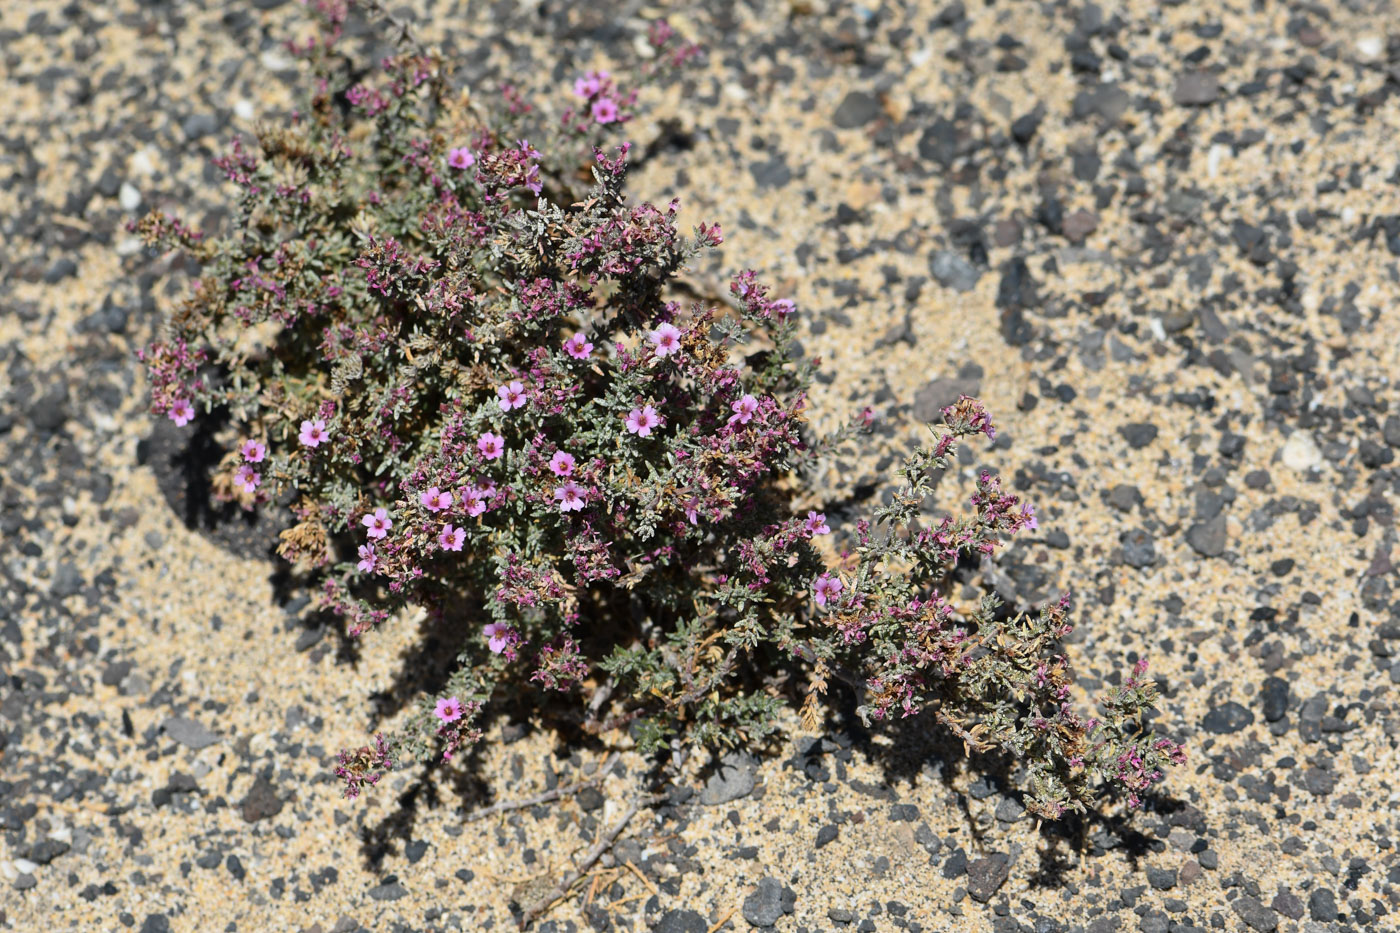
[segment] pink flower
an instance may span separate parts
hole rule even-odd
[[[586,359],[594,348],[593,344],[587,340],[582,333],[576,333],[565,341],[563,346],[567,354],[576,359]]]
[[[448,508],[452,505],[453,499],[450,492],[442,491],[434,485],[420,494],[420,503],[430,511],[435,512]]]
[[[653,406],[648,405],[640,409],[632,409],[626,417],[626,427],[629,433],[636,434],[643,437],[648,437],[652,429],[661,425],[662,420]]]
[[[525,405],[528,400],[524,393],[524,388],[521,382],[515,380],[497,388],[498,403],[503,411],[508,411]]]
[[[503,652],[508,645],[510,633],[510,628],[502,623],[490,623],[483,627],[483,634],[487,636],[489,649],[494,653],[499,654]]]
[[[1038,527],[1038,521],[1034,513],[1034,506],[1028,503],[1022,505],[1021,515],[1023,526],[1031,530],[1036,530]]]
[[[365,544],[358,547],[358,555],[360,559],[357,564],[357,569],[362,572],[366,573],[374,571],[377,564],[377,556],[373,544]]]
[[[731,409],[735,414],[731,415],[727,423],[732,424],[736,421],[743,424],[749,423],[753,415],[758,411],[758,401],[752,394],[746,394],[732,404]]]
[[[554,497],[560,504],[560,512],[566,512],[580,510],[585,506],[585,490],[572,480],[554,490]]]
[[[828,599],[834,600],[845,587],[839,577],[834,577],[827,573],[823,573],[815,580],[813,588],[815,601],[820,606],[826,606]]]
[[[487,431],[478,439],[477,446],[481,455],[488,461],[497,459],[504,454],[504,438]]]
[[[681,332],[673,324],[663,323],[654,330],[650,335],[651,342],[656,346],[655,355],[659,358],[663,358],[679,350]]]
[[[593,102],[591,106],[591,113],[595,121],[599,124],[607,124],[618,120],[618,109],[615,101],[608,97],[601,97]]]
[[[814,511],[808,511],[805,523],[805,529],[809,535],[824,535],[830,533],[830,528],[826,521],[826,516],[822,513],[818,513]]]
[[[771,310],[780,323],[786,322],[795,312],[796,308],[795,303],[790,299],[778,299],[771,303]]]
[[[609,76],[608,71],[589,71],[584,76],[575,80],[573,89],[576,96],[587,99],[599,93],[603,86],[603,82],[607,80]]]
[[[245,441],[241,447],[241,453],[246,462],[253,463],[257,463],[264,460],[266,452],[266,445],[259,441],[250,439]]]
[[[320,419],[301,421],[299,439],[304,446],[315,448],[328,439],[325,420]]]
[[[569,453],[562,451],[556,451],[549,463],[550,468],[553,473],[559,476],[566,476],[571,475],[576,464],[575,458]]]
[[[476,160],[474,156],[468,148],[464,147],[450,149],[447,160],[448,165],[456,169],[463,170],[468,168],[475,164]]]
[[[693,525],[698,525],[698,511],[700,503],[698,497],[690,497],[684,505],[684,510],[687,520]]]
[[[362,523],[367,529],[367,535],[372,538],[383,539],[393,524],[385,508],[380,507],[375,509],[373,513],[363,516]]]
[[[475,487],[475,491],[484,499],[488,500],[494,498],[497,494],[497,488],[495,479],[487,479],[485,483],[479,487]]]
[[[234,479],[235,483],[241,487],[243,491],[250,494],[255,492],[260,482],[260,474],[254,471],[250,465],[244,464],[238,470],[235,474]]]
[[[463,706],[456,696],[446,698],[441,698],[437,701],[434,713],[436,717],[445,723],[455,722],[463,716]]]
[[[472,485],[463,491],[463,505],[469,517],[476,517],[486,512],[486,504],[481,490]]]
[[[190,401],[183,398],[173,400],[168,411],[168,417],[174,422],[176,426],[183,427],[194,417],[195,413]]]
[[[449,523],[445,525],[437,539],[439,544],[444,550],[455,551],[461,551],[464,543],[466,533],[465,528],[455,527]]]

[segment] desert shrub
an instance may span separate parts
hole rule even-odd
[[[798,309],[746,271],[731,281],[728,296],[681,303],[667,285],[723,236],[717,223],[681,232],[678,205],[629,204],[624,193],[627,145],[600,148],[634,103],[606,74],[581,75],[564,118],[546,121],[514,87],[480,100],[453,92],[445,64],[409,46],[364,83],[351,85],[331,48],[345,8],[322,1],[323,33],[299,48],[314,78],[308,106],[218,159],[238,198],[231,233],[203,239],[174,218],[154,212],[138,225],[152,247],[187,250],[200,265],[191,289],[146,351],[154,412],[182,423],[218,412],[238,435],[215,480],[219,495],[253,509],[289,495],[296,523],[281,535],[280,554],[319,575],[319,598],[361,635],[407,607],[425,607],[469,634],[445,689],[424,697],[403,730],[340,756],[348,794],[410,760],[453,756],[479,740],[483,707],[522,694],[570,696],[581,728],[599,734],[625,727],[643,752],[758,742],[774,730],[783,704],[797,701],[809,726],[818,723],[828,683],[845,682],[869,723],[928,712],[971,747],[1012,752],[1024,765],[1033,811],[1048,816],[1083,807],[1104,780],[1137,797],[1181,750],[1140,730],[1141,714],[1155,697],[1140,665],[1087,722],[1069,704],[1071,672],[1057,641],[1069,631],[1067,597],[1031,615],[1007,615],[991,595],[960,613],[947,598],[949,569],[960,559],[993,554],[1005,537],[1036,525],[1033,510],[984,473],[965,514],[929,524],[920,514],[936,471],[948,469],[957,439],[995,433],[981,403],[963,397],[906,463],[889,503],[848,528],[851,548],[835,554],[825,514],[797,508],[819,456],[864,428],[860,417],[832,437],[816,438],[804,418],[813,366],[793,351]],[[674,67],[696,53],[660,25],[652,33],[657,60]]]

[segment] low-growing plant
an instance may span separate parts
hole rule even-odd
[[[444,690],[424,698],[404,730],[342,754],[338,770],[351,796],[406,761],[453,756],[482,738],[479,715],[488,704],[527,693],[574,696],[583,729],[600,734],[625,727],[643,752],[758,742],[775,730],[781,706],[799,696],[804,720],[815,727],[829,682],[850,684],[867,723],[929,712],[973,749],[1001,748],[1024,763],[1032,811],[1051,818],[1086,805],[1101,781],[1124,788],[1133,801],[1183,754],[1176,744],[1141,731],[1141,714],[1155,699],[1142,665],[1103,702],[1102,718],[1085,720],[1070,706],[1071,671],[1058,642],[1070,629],[1067,596],[1034,614],[1007,616],[993,596],[960,613],[946,595],[949,570],[960,557],[992,555],[1005,537],[1037,524],[1032,510],[983,472],[966,514],[929,524],[919,515],[936,472],[949,468],[957,439],[995,433],[986,409],[968,397],[943,410],[944,424],[907,460],[890,502],[850,527],[851,549],[834,554],[826,515],[795,508],[820,454],[864,425],[817,440],[804,419],[813,367],[794,352],[797,308],[746,271],[733,279],[727,301],[673,301],[667,284],[723,238],[718,224],[678,229],[678,205],[629,204],[624,193],[627,147],[595,148],[634,104],[604,72],[579,77],[574,107],[551,125],[512,87],[484,103],[453,93],[444,63],[413,49],[383,62],[376,81],[351,86],[330,51],[346,8],[322,0],[326,31],[299,48],[316,77],[308,108],[217,160],[238,192],[237,221],[228,235],[204,240],[176,219],[154,212],[138,225],[151,246],[189,250],[201,265],[192,288],[146,351],[154,411],[181,423],[219,411],[240,438],[217,471],[217,493],[250,509],[289,493],[296,524],[281,535],[280,553],[320,574],[320,599],[361,635],[406,607],[424,607],[471,633]],[[676,66],[697,54],[662,24],[651,32],[657,60]],[[520,135],[530,119],[552,146],[539,149]],[[582,141],[591,185],[576,199]]]

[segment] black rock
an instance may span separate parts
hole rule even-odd
[[[957,128],[952,122],[944,118],[938,118],[934,123],[924,130],[917,143],[917,151],[920,158],[935,163],[944,168],[950,167],[957,154]]]
[[[1151,443],[1158,436],[1159,430],[1156,425],[1149,423],[1131,423],[1119,426],[1118,433],[1122,436],[1132,449],[1140,449]]]
[[[60,429],[70,416],[68,405],[70,398],[66,385],[60,384],[49,389],[28,407],[26,413],[30,421],[38,430],[52,433]]]
[[[1169,890],[1177,884],[1177,873],[1175,869],[1158,868],[1150,866],[1146,870],[1148,882],[1155,890]]]
[[[705,805],[717,805],[730,802],[748,795],[755,789],[757,762],[751,755],[738,752],[731,752],[723,756],[716,770],[707,781],[700,795],[700,802]]]
[[[170,929],[170,924],[168,918],[163,914],[152,914],[147,916],[141,927],[141,933],[167,933]]]
[[[980,381],[945,377],[940,377],[931,380],[916,390],[912,405],[912,414],[915,420],[924,423],[940,423],[942,419],[941,413],[944,408],[955,403],[961,395],[976,396],[980,389]]]
[[[1038,109],[1017,118],[1013,121],[1010,128],[1012,138],[1019,144],[1023,146],[1029,143],[1037,131],[1043,117],[1042,112]]]
[[[841,908],[837,908],[833,907],[828,909],[827,915],[829,919],[836,923],[843,924],[848,924],[854,921],[855,916],[851,911]]]
[[[276,788],[266,777],[259,776],[254,783],[240,804],[243,820],[251,823],[277,815],[283,807],[283,802],[277,797]]]
[[[200,723],[187,717],[178,716],[167,719],[162,723],[161,727],[164,732],[178,743],[192,749],[201,749],[218,742],[218,736]]]
[[[1304,906],[1301,900],[1290,891],[1280,891],[1273,899],[1270,906],[1276,911],[1293,920],[1301,919],[1304,912]]]
[[[1144,529],[1134,529],[1121,534],[1120,541],[1124,562],[1133,567],[1140,569],[1151,566],[1156,559],[1154,537]]]
[[[1289,693],[1289,684],[1279,677],[1269,677],[1264,681],[1261,692],[1264,719],[1268,722],[1274,722],[1280,720],[1285,714],[1287,709]]]
[[[1009,868],[1007,856],[1001,853],[993,853],[990,857],[976,859],[968,865],[968,894],[976,901],[986,903],[1006,881],[1009,875]]]
[[[942,875],[945,879],[952,880],[962,876],[967,871],[968,861],[965,850],[959,846],[945,861],[941,869]]]
[[[979,281],[981,273],[976,267],[959,253],[949,250],[934,252],[930,259],[930,271],[936,281],[942,285],[960,293],[971,291]]]
[[[1228,734],[1240,731],[1254,722],[1254,714],[1233,700],[1211,709],[1201,721],[1201,725],[1206,731],[1216,734]]]
[[[605,800],[598,788],[590,785],[582,789],[576,796],[576,800],[580,808],[586,812],[595,811],[603,807]]]
[[[680,909],[672,909],[663,914],[654,928],[654,933],[707,933],[708,923],[702,915],[692,910]]]
[[[757,887],[742,903],[742,915],[753,926],[763,928],[772,927],[784,913],[782,901],[783,890],[781,885],[775,878],[765,877],[759,883]]]
[[[1135,485],[1125,484],[1117,484],[1108,493],[1107,500],[1110,505],[1120,511],[1129,512],[1144,501],[1140,491]]]
[[[217,132],[220,128],[221,123],[217,115],[208,113],[198,113],[187,116],[181,123],[182,131],[188,141],[194,141]]]
[[[847,93],[838,106],[833,117],[833,123],[837,128],[846,129],[858,128],[868,123],[882,113],[880,102],[875,95],[862,91],[852,91]]]
[[[995,811],[996,820],[1007,823],[1014,823],[1024,818],[1026,811],[1024,806],[1018,801],[1009,797],[999,801]]]
[[[1231,907],[1249,927],[1261,933],[1271,933],[1278,927],[1278,915],[1274,910],[1261,903],[1257,897],[1244,895],[1231,902]]]
[[[1227,540],[1226,519],[1224,515],[1218,515],[1208,520],[1194,524],[1187,530],[1186,537],[1188,545],[1199,554],[1206,557],[1217,557],[1224,553]]]
[[[1335,788],[1337,778],[1334,773],[1325,769],[1313,767],[1306,770],[1303,776],[1304,784],[1308,791],[1316,796],[1325,796],[1331,793]]]
[[[64,279],[75,275],[78,267],[75,261],[68,257],[60,257],[49,267],[44,276],[44,284],[56,284]]]
[[[1338,909],[1335,896],[1331,890],[1326,888],[1316,888],[1310,893],[1307,904],[1309,915],[1312,920],[1324,923],[1330,923],[1336,920],[1338,916]]]
[[[823,847],[836,839],[838,835],[838,828],[833,824],[826,824],[819,829],[816,837],[815,848],[819,849]]]
[[[1387,417],[1383,425],[1383,438],[1388,445],[1395,447],[1400,447],[1400,416],[1393,415]]]
[[[781,153],[776,153],[766,162],[758,162],[750,163],[749,169],[755,183],[760,189],[779,188],[786,186],[791,180],[793,176],[792,172],[785,159]]]
[[[370,889],[367,893],[370,898],[379,901],[393,901],[403,898],[408,894],[408,890],[397,881],[393,881],[379,885]]]
[[[894,822],[913,822],[919,819],[919,809],[917,805],[909,804],[895,804],[891,806],[889,816],[890,820]]]
[[[414,840],[409,842],[405,846],[405,856],[410,864],[415,864],[421,860],[429,847],[429,843],[425,840]]]
[[[52,839],[43,839],[30,846],[26,856],[29,860],[41,865],[47,865],[54,859],[67,853],[72,848],[68,842]]]
[[[1184,106],[1204,106],[1212,103],[1219,97],[1219,82],[1215,75],[1205,72],[1192,71],[1184,74],[1179,77],[1173,92],[1173,100],[1176,104]]]
[[[246,870],[238,856],[232,854],[227,857],[226,866],[230,874],[238,881],[243,881],[246,876]]]

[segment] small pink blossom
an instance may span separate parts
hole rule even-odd
[[[567,476],[572,475],[576,462],[575,458],[569,453],[562,451],[556,451],[549,463],[549,467],[554,474],[560,476]]]
[[[730,416],[727,423],[732,424],[737,421],[742,424],[748,424],[758,409],[758,401],[752,394],[746,394],[730,406],[734,414]]]
[[[241,446],[241,454],[245,460],[250,463],[258,463],[264,460],[266,453],[266,445],[260,441],[249,439],[244,442]]]
[[[488,649],[494,653],[499,654],[503,652],[509,643],[510,629],[506,624],[492,622],[483,627],[483,633],[488,639]]]
[[[235,483],[242,488],[243,491],[250,494],[255,492],[261,480],[260,474],[254,471],[250,465],[244,464],[236,472],[234,478]]]
[[[630,410],[625,422],[628,432],[644,437],[650,436],[652,429],[661,425],[662,419],[653,406],[647,405],[642,408]]]
[[[685,503],[683,507],[687,520],[693,525],[698,525],[698,512],[700,504],[700,500],[696,497],[691,497]]]
[[[444,550],[455,551],[461,551],[464,543],[466,532],[464,528],[456,527],[449,523],[444,526],[437,539],[439,544]]]
[[[362,572],[368,573],[374,571],[377,565],[377,557],[375,549],[372,544],[366,544],[358,546],[358,555],[360,559],[357,564],[357,569]]]
[[[591,106],[591,113],[595,121],[599,124],[606,124],[614,122],[618,119],[618,110],[616,102],[608,97],[601,97],[593,102]]]
[[[655,357],[663,358],[679,350],[681,331],[670,323],[663,323],[650,333],[651,342],[656,346]]]
[[[304,446],[315,448],[328,439],[326,431],[326,422],[321,419],[301,421],[299,439]]]
[[[582,333],[576,333],[564,342],[564,349],[568,355],[576,359],[587,359],[594,347]]]
[[[367,535],[372,538],[381,539],[387,535],[388,530],[392,528],[393,523],[386,509],[380,506],[370,514],[363,516],[362,523],[367,529]]]
[[[1038,527],[1038,521],[1034,513],[1035,510],[1033,505],[1027,503],[1022,505],[1021,516],[1024,527],[1035,531]]]
[[[463,505],[469,517],[476,517],[486,512],[486,502],[481,490],[472,485],[463,491]]]
[[[497,388],[498,404],[503,411],[508,411],[525,405],[528,400],[524,392],[524,387],[519,380],[514,380]]]
[[[463,147],[459,147],[450,149],[447,161],[449,166],[456,169],[463,170],[468,168],[475,164],[476,160],[470,149]]]
[[[576,96],[587,99],[597,94],[602,88],[604,83],[610,76],[608,71],[590,71],[583,76],[575,80],[573,88]]]
[[[818,513],[814,511],[808,511],[804,526],[809,535],[822,535],[829,534],[831,529],[827,523],[825,513]]]
[[[834,600],[845,587],[839,577],[834,577],[828,573],[823,573],[815,580],[813,588],[815,601],[820,606],[825,606],[829,599]]]
[[[174,400],[169,407],[168,416],[178,427],[183,427],[193,419],[195,412],[189,400],[182,398]]]
[[[434,713],[437,718],[446,724],[459,720],[463,714],[463,706],[456,696],[441,698],[437,701]]]
[[[482,457],[488,461],[497,459],[504,454],[504,438],[487,431],[478,439],[477,446]]]
[[[497,494],[497,487],[495,479],[488,479],[481,486],[475,487],[475,491],[483,498],[489,500],[495,498]]]
[[[560,512],[566,512],[580,510],[585,506],[585,490],[576,483],[571,480],[554,490],[554,497],[560,504]]]
[[[449,508],[452,504],[453,498],[450,492],[440,490],[435,486],[429,488],[420,494],[420,503],[430,511],[435,512]]]

